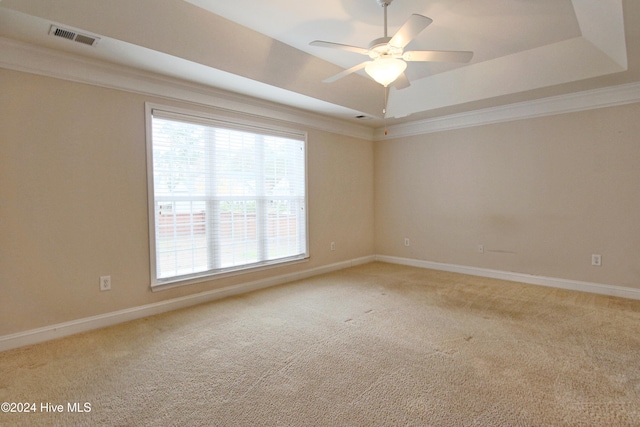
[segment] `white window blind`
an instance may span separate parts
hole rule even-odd
[[[151,129],[150,148],[150,210],[152,227],[152,286],[188,279],[307,258],[306,170],[305,135],[233,123],[152,108],[150,112]]]

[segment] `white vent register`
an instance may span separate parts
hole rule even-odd
[[[72,30],[52,25],[49,32],[49,35],[66,39],[87,45],[92,46],[96,45],[101,38],[93,35],[85,34]]]

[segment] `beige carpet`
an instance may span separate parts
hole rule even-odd
[[[279,287],[0,354],[0,402],[36,402],[38,413],[16,414],[0,413],[0,425],[264,426],[640,426],[640,302],[380,263],[373,263]],[[89,403],[91,412],[68,413],[68,402]],[[41,413],[41,403],[63,404],[65,413]]]

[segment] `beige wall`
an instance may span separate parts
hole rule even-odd
[[[145,101],[210,111],[205,107],[12,71],[0,71],[0,336],[161,301],[240,283],[300,271],[373,254],[379,254],[591,282],[640,288],[640,197],[640,104],[455,130],[375,143],[308,128],[308,157],[310,241],[310,262],[155,292],[150,291],[144,113]],[[114,288],[109,292],[98,292],[98,277],[111,274]],[[590,266],[591,253],[603,254],[603,267]],[[412,239],[409,248],[403,245],[404,236]],[[478,244],[484,244],[484,254],[477,253]],[[336,251],[329,251],[331,241],[336,241]]]
[[[628,105],[423,135],[375,143],[375,187],[376,253],[416,259],[612,285],[640,288],[640,104]],[[591,254],[602,254],[602,267],[591,267]],[[403,246],[403,237],[410,237],[411,246]],[[478,244],[484,245],[484,254],[478,253]]]
[[[308,155],[310,246],[310,262],[156,292],[150,291],[145,138],[145,101],[196,109],[189,104],[12,71],[0,70],[0,290],[0,336],[183,296],[230,285],[304,270],[373,254],[373,142],[308,129]],[[99,293],[98,280],[101,275],[112,275],[112,291]],[[331,241],[336,241],[336,252],[329,251]]]

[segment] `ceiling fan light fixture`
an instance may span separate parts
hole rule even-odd
[[[372,77],[377,82],[386,87],[393,82],[405,71],[407,64],[403,60],[395,58],[388,58],[380,57],[366,64],[365,69],[368,75]]]

